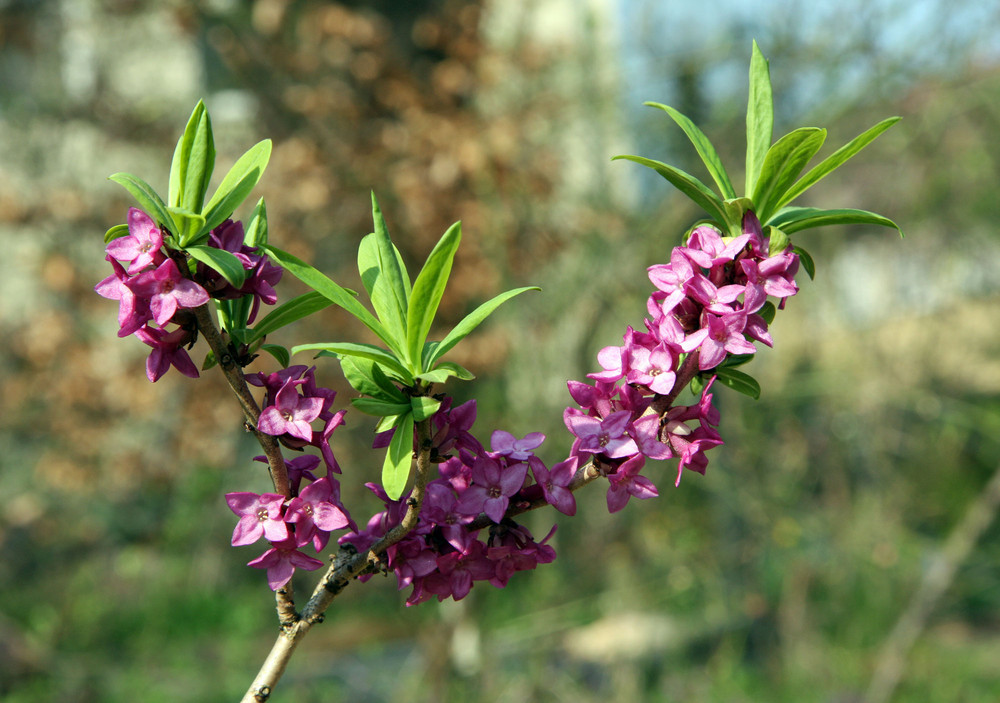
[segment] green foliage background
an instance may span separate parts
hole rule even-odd
[[[275,151],[259,190],[268,200],[271,240],[357,289],[354,251],[370,227],[368,190],[374,188],[405,259],[419,263],[449,224],[462,219],[464,238],[441,312],[447,325],[502,289],[539,283],[545,291],[512,302],[451,357],[477,374],[481,432],[545,430],[550,461],[564,450],[565,381],[595,369],[594,354],[641,320],[649,287],[644,267],[661,261],[697,213],[636,165],[607,161],[615,153],[642,153],[702,175],[680,132],[664,115],[637,111],[643,99],[673,104],[699,123],[729,163],[741,163],[746,60],[754,36],[770,60],[781,130],[816,120],[838,145],[891,113],[905,119],[810,195],[812,205],[861,207],[893,217],[908,234],[902,242],[887,230],[831,229],[802,236],[819,269],[771,328],[776,342],[749,367],[765,389],[759,402],[719,392],[726,445],[714,451],[708,476],[687,475],[677,490],[664,467],[659,497],[608,516],[602,490],[585,491],[576,519],[533,514],[536,534],[558,521],[556,564],[514,578],[505,592],[479,586],[466,601],[405,609],[391,579],[349,589],[299,650],[274,700],[677,701],[862,701],[881,648],[936,553],[1000,462],[1000,245],[996,236],[1000,74],[989,38],[1000,25],[994,13],[976,19],[971,42],[966,7],[924,5],[934,40],[893,23],[901,3],[846,3],[835,38],[812,30],[804,5],[762,3],[751,24],[728,20],[700,33],[698,49],[639,32],[626,53],[608,29],[650,12],[652,4],[507,3],[143,2],[0,2],[0,447],[0,698],[11,702],[226,700],[241,695],[277,630],[263,574],[242,566],[258,552],[228,547],[233,521],[221,497],[228,490],[267,490],[267,479],[220,379],[145,381],[141,343],[115,339],[115,306],[91,292],[106,270],[99,237],[130,204],[106,174],[125,169],[163,189],[173,142],[199,96],[213,112],[220,173],[256,140],[272,137]],[[1000,525],[993,524],[961,567],[908,657],[895,701],[993,701],[1000,698]],[[367,452],[371,420],[355,412],[335,437],[348,505],[376,507],[360,484],[379,476],[379,458]],[[366,337],[345,315],[331,309],[289,331],[285,344]],[[318,375],[349,398],[331,363]],[[655,75],[637,69],[626,54],[656,66]],[[288,279],[278,291],[286,299],[301,291]],[[907,49],[937,60],[907,62]]]

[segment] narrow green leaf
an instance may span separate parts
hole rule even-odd
[[[382,470],[382,483],[388,497],[393,500],[397,500],[401,497],[408,482],[412,460],[414,419],[412,413],[406,413],[398,423],[388,449]]]
[[[215,355],[213,351],[208,351],[202,365],[201,370],[204,371],[212,368],[218,364],[217,360]]]
[[[482,304],[459,322],[433,350],[430,356],[424,363],[424,368],[433,368],[436,361],[474,330],[480,324],[496,309],[506,301],[524,292],[531,290],[542,290],[537,287],[522,287],[505,292]]]
[[[729,234],[739,234],[734,228],[738,229],[741,224],[728,221],[729,214],[722,200],[704,184],[696,178],[681,170],[661,162],[642,157],[631,155],[614,156],[612,160],[624,159],[635,162],[653,169],[703,209]]]
[[[461,240],[461,223],[455,223],[443,235],[429,255],[414,283],[407,313],[407,345],[410,359],[416,364],[420,363],[424,344],[429,332],[448,281],[456,252]],[[420,367],[417,372],[425,370]]]
[[[445,383],[450,377],[455,377],[461,380],[473,380],[476,376],[471,372],[458,364],[454,362],[446,361],[442,361],[432,370],[418,375],[415,378],[431,383]]]
[[[353,292],[340,286],[316,269],[290,254],[270,245],[261,247],[280,265],[305,284],[354,316],[366,326],[390,348],[399,355],[403,350],[395,348],[395,342],[382,325],[354,296]]]
[[[764,231],[769,243],[768,256],[774,256],[787,248],[790,241],[786,233],[781,229],[775,226],[769,224]]]
[[[218,272],[235,288],[239,288],[243,285],[245,278],[245,271],[240,260],[230,252],[212,247],[206,246],[190,246],[183,249],[193,258],[205,264]]]
[[[767,152],[771,145],[773,126],[773,105],[772,90],[768,62],[754,40],[749,73],[749,88],[746,121],[747,140],[745,192],[748,196],[753,193]]]
[[[872,212],[856,209],[825,209],[798,207],[786,207],[772,218],[767,224],[778,226],[787,234],[791,234],[808,229],[833,225],[867,224],[887,227],[895,229],[903,236],[902,231],[897,224],[890,219]]]
[[[794,245],[793,250],[799,257],[800,263],[812,281],[815,277],[815,264],[812,258],[805,249]]]
[[[107,244],[113,240],[129,234],[128,224],[120,224],[112,227],[104,234],[104,243]]]
[[[267,243],[268,232],[267,221],[267,213],[264,199],[262,196],[258,201],[250,217],[245,231],[244,242],[245,245],[254,248]]]
[[[646,102],[645,105],[658,108],[664,111],[678,124],[688,137],[711,175],[724,199],[733,199],[737,196],[727,172],[718,154],[708,138],[689,118],[670,106],[654,102]]]
[[[280,345],[268,343],[261,345],[260,349],[267,352],[273,356],[283,368],[287,368],[290,363],[290,355],[287,349]]]
[[[200,213],[212,174],[216,154],[210,118],[203,102],[199,100],[190,117],[184,132],[177,142],[170,171],[168,197],[169,205]]]
[[[381,365],[392,372],[403,382],[408,385],[413,384],[413,376],[402,364],[395,355],[375,345],[356,343],[313,343],[293,346],[291,351],[293,355],[306,351],[324,351],[340,356],[344,355],[369,359]]]
[[[441,406],[441,401],[432,397],[424,396],[415,396],[410,398],[410,403],[414,420],[418,421],[422,421],[434,415]]]
[[[826,130],[819,128],[799,128],[782,137],[767,151],[752,197],[756,213],[761,222],[766,221],[775,210],[774,206],[799,175],[805,166],[821,147],[826,137]]]
[[[804,174],[778,201],[775,209],[785,206],[855,155],[880,135],[899,121],[902,118],[897,116],[885,119],[864,132],[836,151]]]
[[[395,348],[406,349],[407,312],[409,292],[409,281],[405,280],[398,253],[389,236],[374,193],[372,193],[372,210],[375,232],[364,239],[359,250],[359,272],[366,287],[379,320],[398,343]]]
[[[329,306],[332,302],[320,293],[312,291],[285,302],[270,312],[255,325],[249,338],[248,343],[255,341],[283,327]]]
[[[171,216],[175,225],[173,229],[177,234],[178,244],[182,249],[205,240],[207,236],[200,236],[205,222],[204,216],[183,208],[170,206],[167,209]]]
[[[340,355],[338,358],[345,376],[352,387],[360,393],[392,402],[402,404],[408,403],[408,399],[375,362],[365,358]]]
[[[203,210],[206,219],[205,230],[210,231],[230,217],[234,211],[249,195],[260,179],[268,163],[271,151],[271,140],[263,140],[252,147],[238,159],[226,175]]]
[[[716,375],[718,382],[730,388],[754,399],[759,399],[761,390],[758,382],[752,376],[733,368],[718,368],[712,372]]]
[[[411,407],[409,402],[401,403],[395,403],[380,399],[374,398],[364,397],[351,399],[352,405],[361,412],[370,415],[382,417],[390,417],[411,412]]]
[[[761,309],[757,313],[764,319],[766,323],[770,325],[773,321],[776,315],[776,306],[768,300]]]
[[[136,200],[141,209],[151,216],[161,226],[173,232],[176,226],[165,205],[160,197],[150,185],[138,177],[127,173],[117,173],[109,176],[109,180],[123,186]]]
[[[731,368],[746,364],[756,356],[755,354],[729,354],[717,368]]]
[[[253,296],[248,294],[235,299],[217,300],[216,305],[220,319],[222,328],[228,332],[234,343],[239,344],[247,344],[249,332],[246,328],[247,320],[252,309]]]

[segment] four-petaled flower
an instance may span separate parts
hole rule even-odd
[[[319,397],[301,397],[297,389],[298,383],[292,379],[288,379],[275,396],[275,404],[264,408],[258,420],[258,430],[266,434],[278,436],[286,433],[308,442],[312,440],[312,430],[310,423],[317,418],[322,410],[323,399]]]
[[[232,537],[232,546],[251,545],[263,536],[272,542],[285,540],[289,538],[287,526],[283,519],[281,508],[286,498],[280,494],[266,493],[260,495],[248,492],[227,493],[226,501],[231,510],[240,517]]]

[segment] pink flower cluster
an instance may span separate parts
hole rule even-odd
[[[707,466],[705,451],[724,442],[714,428],[719,424],[719,412],[711,405],[710,380],[696,405],[677,406],[658,412],[652,407],[656,398],[673,393],[682,361],[697,352],[698,371],[709,371],[721,364],[729,354],[754,354],[753,340],[772,345],[765,319],[759,314],[770,295],[782,301],[798,291],[794,279],[799,259],[790,246],[772,256],[755,214],[745,213],[742,234],[727,241],[715,227],[701,225],[693,230],[685,246],[673,248],[669,264],[650,266],[648,276],[657,289],[647,300],[646,333],[627,328],[622,346],[604,347],[597,356],[603,371],[588,374],[594,385],[569,381],[569,392],[579,407],[565,409],[564,422],[575,438],[572,453],[583,461],[592,456],[596,467],[609,478],[608,507],[613,512],[622,509],[630,497],[647,498],[657,495],[655,484],[640,474],[646,459],[679,458],[677,484],[685,467],[703,474]]]
[[[356,527],[340,499],[340,486],[333,474],[341,471],[330,446],[330,438],[334,430],[343,423],[344,411],[330,412],[336,391],[316,386],[314,368],[298,365],[267,375],[260,373],[244,376],[249,384],[266,388],[265,406],[258,421],[258,431],[278,437],[289,448],[300,449],[308,445],[319,449],[321,456],[304,454],[286,462],[292,499],[273,493],[258,494],[246,492],[226,494],[227,504],[240,518],[232,537],[232,546],[249,545],[264,537],[272,546],[260,556],[247,563],[250,567],[266,569],[270,587],[276,590],[288,583],[296,568],[312,570],[322,567],[323,562],[300,551],[301,547],[311,543],[318,553],[324,549],[333,530]],[[319,478],[314,474],[322,458],[327,474]],[[323,430],[313,430],[311,423],[318,419],[323,423]],[[266,462],[266,456],[257,456],[256,460]],[[300,490],[304,480],[309,484]]]
[[[119,301],[119,338],[133,334],[153,349],[146,362],[147,376],[154,383],[172,366],[188,377],[198,377],[198,370],[186,351],[195,341],[195,326],[180,311],[204,305],[211,297],[224,298],[253,295],[251,322],[261,300],[272,305],[276,299],[273,287],[283,271],[244,245],[242,224],[228,220],[210,233],[208,245],[229,251],[239,258],[248,274],[244,285],[239,289],[232,288],[217,272],[199,263],[192,278],[183,257],[168,256],[164,246],[164,234],[149,215],[136,208],[130,208],[127,217],[128,235],[114,239],[106,246],[106,258],[112,265],[113,273],[95,286],[95,291],[103,297]],[[175,328],[167,330],[167,324],[177,324]]]
[[[536,541],[528,529],[505,516],[510,506],[540,494],[557,509],[572,516],[576,511],[575,499],[566,487],[576,471],[575,457],[549,469],[533,452],[546,438],[540,433],[531,433],[521,440],[504,431],[494,431],[488,452],[469,431],[476,417],[475,400],[453,408],[448,398],[432,419],[435,434],[431,441],[439,475],[428,483],[417,527],[386,552],[386,566],[396,574],[399,588],[412,587],[407,606],[433,598],[462,600],[470,591],[474,581],[486,581],[503,588],[513,573],[553,561],[556,552],[547,543],[555,528],[541,541]],[[409,495],[392,502],[378,484],[366,484],[385,503],[386,509],[372,517],[365,529],[343,536],[339,542],[350,544],[360,551],[370,547],[403,519]],[[489,521],[488,529],[474,526],[485,516]]]

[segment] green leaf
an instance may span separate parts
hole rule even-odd
[[[772,218],[767,224],[780,227],[786,234],[791,234],[808,229],[833,225],[865,224],[882,226],[896,229],[902,237],[903,233],[896,223],[885,217],[872,212],[856,209],[825,209],[798,207],[786,207]]]
[[[178,141],[174,153],[170,172],[168,198],[170,206],[183,208],[196,213],[201,212],[214,165],[216,155],[210,118],[203,102],[199,100],[190,117],[184,132]]]
[[[392,372],[402,381],[409,386],[413,383],[413,376],[392,353],[374,345],[358,343],[315,343],[294,346],[291,351],[293,355],[297,354],[303,351],[323,351],[338,355],[353,356],[371,360],[381,365]]]
[[[793,250],[799,257],[800,264],[809,276],[811,280],[814,280],[815,274],[815,264],[812,258],[807,251],[798,246],[793,246]]]
[[[448,280],[456,253],[461,239],[461,223],[455,223],[446,232],[437,243],[429,255],[414,283],[407,313],[407,347],[410,359],[416,364],[420,363],[425,341],[429,333]],[[424,369],[419,367],[418,372]]]
[[[280,265],[305,284],[354,316],[367,327],[399,356],[403,350],[395,348],[396,343],[377,319],[354,297],[354,293],[340,286],[316,269],[290,254],[270,245],[263,245],[262,248]]]
[[[204,371],[212,368],[218,364],[217,360],[214,352],[210,350],[206,354],[201,370]]]
[[[263,196],[257,203],[248,222],[244,238],[244,245],[255,248],[259,246],[267,243],[267,239],[268,233],[266,208]]]
[[[327,307],[333,302],[318,292],[311,291],[286,302],[271,311],[254,326],[253,333],[247,341],[252,342],[285,326]]]
[[[410,412],[411,407],[409,402],[399,403],[395,403],[380,399],[364,397],[351,399],[352,405],[359,411],[369,415],[384,417],[390,417]]]
[[[766,323],[770,325],[773,321],[776,315],[776,308],[772,302],[767,301],[761,309],[757,313],[764,319]]]
[[[240,260],[230,252],[212,247],[200,246],[188,246],[184,250],[195,259],[205,264],[218,272],[235,288],[239,288],[243,285],[245,278],[245,271]]]
[[[739,234],[740,222],[734,223],[728,219],[729,214],[722,200],[704,184],[696,178],[681,170],[661,162],[633,155],[614,156],[612,160],[624,159],[635,162],[653,169],[703,209],[729,234]]]
[[[398,423],[387,452],[383,466],[382,477],[382,484],[390,500],[397,500],[401,497],[408,481],[412,462],[414,418],[411,413],[406,413]]]
[[[109,176],[109,180],[123,186],[136,200],[141,209],[151,216],[161,226],[173,232],[176,226],[163,201],[150,185],[136,176],[126,173],[117,173]]]
[[[414,420],[418,421],[422,421],[434,415],[441,406],[441,401],[432,397],[424,396],[415,396],[410,398],[410,403]]]
[[[805,166],[821,147],[826,137],[826,130],[819,128],[799,128],[780,138],[767,152],[752,198],[757,216],[762,222],[767,220],[775,210],[775,205],[799,175]]]
[[[773,256],[785,250],[789,246],[790,241],[786,233],[781,229],[772,225],[768,225],[765,230],[766,235],[769,243],[768,256]]]
[[[283,368],[287,368],[290,363],[290,355],[287,349],[280,345],[268,343],[260,345],[260,349],[267,352],[273,356]]]
[[[755,400],[759,398],[761,390],[759,384],[754,378],[747,374],[733,368],[720,368],[713,371],[717,378],[718,382],[734,390],[751,397]]]
[[[688,137],[711,175],[724,199],[733,199],[737,197],[727,172],[718,154],[708,138],[689,118],[670,106],[654,102],[646,102],[645,105],[658,108],[664,111],[678,124]]]
[[[358,255],[359,271],[378,318],[397,343],[393,348],[405,350],[406,346],[407,312],[409,293],[409,282],[404,276],[398,253],[389,236],[374,193],[372,193],[372,210],[375,232],[362,240]]]
[[[235,299],[217,300],[216,305],[222,328],[228,332],[233,341],[237,344],[246,344],[248,340],[246,325],[252,306],[253,296],[248,294]]]
[[[113,240],[129,234],[128,224],[120,224],[112,227],[104,234],[104,243],[107,244]]]
[[[230,217],[238,206],[247,198],[262,176],[270,157],[271,149],[271,140],[263,140],[252,147],[238,159],[223,179],[216,191],[203,210],[206,219],[205,230],[210,231]]]
[[[749,73],[749,88],[746,121],[747,140],[745,193],[749,195],[753,193],[767,152],[771,145],[773,126],[773,101],[768,62],[754,40]]]
[[[178,243],[180,247],[184,248],[205,240],[208,236],[199,236],[202,232],[205,221],[203,216],[183,208],[171,206],[167,208],[174,222],[174,230],[177,234]]]
[[[531,290],[542,290],[537,287],[522,287],[505,292],[482,304],[458,323],[437,346],[428,346],[429,354],[423,365],[424,368],[433,368],[436,361],[474,330],[480,324],[497,308],[506,301],[524,292]]]
[[[417,375],[415,378],[431,383],[442,383],[447,382],[448,378],[455,377],[461,380],[473,380],[476,376],[471,372],[458,364],[454,362],[446,361],[441,361],[433,370]]]
[[[747,363],[753,359],[756,355],[754,354],[729,354],[717,368],[733,368]]]
[[[798,180],[776,203],[775,209],[785,206],[831,172],[840,166],[860,151],[880,135],[899,121],[902,118],[897,116],[885,119],[869,129],[836,151],[811,169]]]
[[[342,355],[338,357],[345,377],[353,388],[362,394],[400,404],[408,403],[407,397],[389,378],[375,362],[365,358]]]

